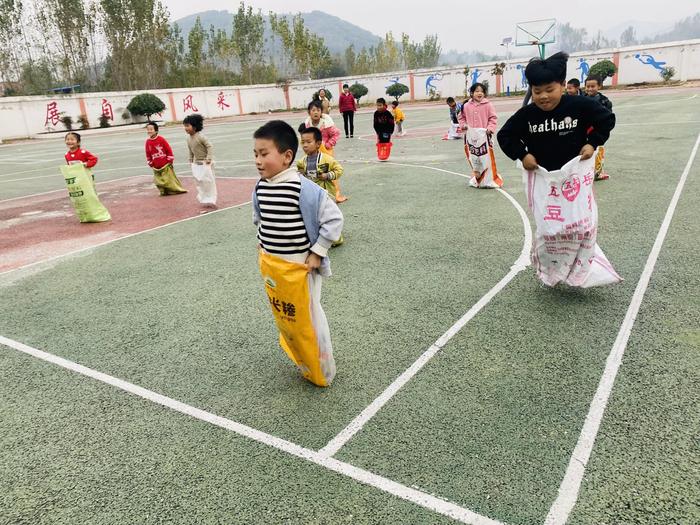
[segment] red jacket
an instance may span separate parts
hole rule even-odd
[[[79,148],[73,152],[68,151],[65,156],[66,162],[70,164],[74,162],[80,162],[84,163],[87,168],[91,168],[95,166],[98,162],[98,158],[85,149]]]
[[[145,144],[145,149],[147,161],[149,166],[156,169],[161,169],[168,164],[174,163],[174,156],[171,147],[165,138],[159,135],[157,135],[154,139],[148,138]]]
[[[346,95],[343,91],[339,97],[339,111],[342,113],[348,111],[357,111],[357,107],[355,98],[350,92]]]

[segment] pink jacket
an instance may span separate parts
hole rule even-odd
[[[329,149],[333,149],[335,146],[340,136],[340,130],[336,127],[330,115],[323,114],[320,122],[318,126],[321,132],[324,146]],[[305,123],[305,127],[311,127],[312,125],[310,117],[307,117]]]
[[[496,129],[497,125],[497,116],[493,104],[487,98],[483,98],[479,104],[471,98],[463,107],[462,110],[458,115],[458,120],[461,127],[466,130],[468,127],[477,128],[485,128],[493,133]]]

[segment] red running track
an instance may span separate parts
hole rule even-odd
[[[0,273],[102,244],[154,228],[201,215],[204,209],[197,201],[193,178],[181,177],[182,184],[190,192],[161,198],[149,175],[130,178],[98,183],[97,188],[100,199],[110,212],[112,220],[102,223],[80,223],[77,219],[66,190],[57,191],[0,202]],[[218,204],[219,209],[225,208],[249,202],[256,180],[252,179],[217,178]]]

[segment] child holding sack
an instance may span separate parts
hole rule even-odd
[[[494,106],[487,98],[487,87],[481,83],[474,83],[470,88],[470,100],[462,106],[461,110],[458,114],[458,122],[464,131],[465,153],[472,170],[472,176],[469,182],[470,186],[478,188],[495,188],[503,186],[503,182],[497,171],[493,149],[492,137],[495,132],[497,124],[497,117]]]
[[[109,221],[111,217],[107,209],[102,205],[97,194],[92,169],[98,163],[98,158],[85,149],[81,147],[81,135],[75,132],[70,132],[65,135],[65,141],[68,151],[65,155],[66,164],[60,168],[68,189],[68,193],[80,223],[99,222]]]
[[[260,178],[253,193],[253,222],[258,227],[259,263],[269,302],[280,333],[280,344],[289,357],[299,368],[305,378],[319,386],[329,386],[336,372],[328,323],[320,301],[321,295],[322,279],[331,275],[328,251],[333,243],[341,238],[343,222],[342,213],[327,191],[297,172],[293,164],[298,148],[298,140],[295,132],[285,121],[269,121],[254,133],[254,151],[256,165]]]
[[[332,118],[329,114],[324,114],[320,100],[315,100],[308,104],[307,109],[309,115],[299,130],[301,134],[303,129],[314,127],[320,130],[322,135],[323,141],[321,147],[322,152],[334,157],[334,148],[340,136],[340,130],[336,127]],[[342,194],[338,180],[333,181],[336,192],[335,199],[337,203],[344,203],[348,198]]]
[[[182,186],[174,171],[173,166],[174,157],[172,149],[166,139],[159,135],[159,127],[157,123],[153,122],[148,122],[146,126],[148,137],[145,144],[145,150],[148,165],[153,169],[154,177],[154,183],[159,190],[161,196],[180,194],[188,192]]]
[[[548,287],[560,283],[584,288],[620,282],[621,279],[596,243],[598,224],[597,207],[592,189],[594,172],[593,157],[596,148],[604,144],[615,124],[615,116],[598,102],[587,97],[577,96],[564,96],[568,54],[559,52],[546,59],[531,59],[524,73],[532,90],[532,102],[512,115],[498,133],[499,146],[509,158],[522,161],[528,204],[536,220],[536,232],[531,258],[539,279]]]
[[[187,135],[187,144],[189,152],[189,159],[192,169],[192,173],[195,180],[198,192],[197,197],[200,203],[206,207],[212,208],[216,208],[217,194],[217,190],[215,178],[212,166],[213,158],[213,149],[211,144],[207,138],[202,134],[204,118],[198,114],[187,115],[183,121],[183,125]]]

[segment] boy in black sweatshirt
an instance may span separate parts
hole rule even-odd
[[[588,97],[564,96],[568,54],[559,52],[546,59],[532,59],[526,68],[525,75],[532,90],[532,102],[512,115],[497,134],[498,143],[505,154],[513,160],[521,160],[526,170],[534,170],[540,166],[550,171],[558,170],[571,159],[580,155],[583,160],[590,158],[598,147],[606,142],[615,124],[615,115],[598,102]]]
[[[390,111],[388,111],[386,101],[384,98],[378,98],[376,104],[377,109],[374,114],[374,129],[377,134],[379,143],[389,143],[391,140],[391,134],[393,133],[395,125],[394,119]]]
[[[611,111],[612,111],[612,103],[609,98],[599,92],[603,83],[601,78],[597,76],[588,76],[585,81],[585,95],[599,102],[602,106]],[[605,148],[601,146],[596,153],[595,168],[595,180],[605,180],[609,179],[609,175],[604,171],[605,157]]]

